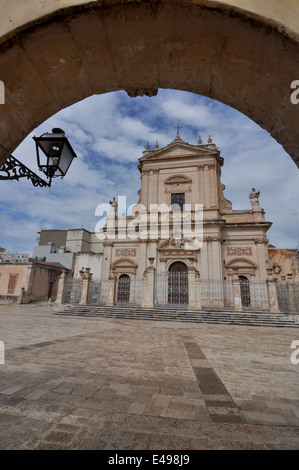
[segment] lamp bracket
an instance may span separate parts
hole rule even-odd
[[[19,179],[25,177],[32,182],[33,186],[38,187],[51,187],[51,180],[47,182],[42,179],[14,157],[11,154],[7,159],[5,163],[0,167],[0,180],[15,180],[19,181]]]

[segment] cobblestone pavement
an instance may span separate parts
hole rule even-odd
[[[249,449],[299,449],[299,365],[291,363],[291,343],[299,338],[299,328],[250,327],[240,326],[107,319],[55,316],[50,305],[0,306],[0,339],[5,345],[5,363],[0,365],[0,449],[81,449],[140,450]]]

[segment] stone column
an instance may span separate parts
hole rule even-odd
[[[116,276],[115,274],[111,274],[108,279],[108,293],[106,305],[109,306],[114,306],[115,302],[116,281]]]
[[[278,304],[277,291],[277,279],[273,278],[272,275],[273,269],[268,267],[267,271],[268,275],[267,284],[268,295],[269,303],[269,311],[273,313],[279,313],[280,311]]]
[[[233,288],[234,306],[234,310],[237,311],[242,311],[241,291],[240,281],[238,277],[236,272],[234,272],[233,277]]]
[[[145,308],[154,308],[154,300],[155,278],[155,273],[156,269],[153,265],[153,258],[149,258],[150,260],[151,265],[147,267],[144,273],[142,283],[143,290],[142,293],[142,307]]]
[[[67,270],[65,269],[63,269],[58,281],[57,294],[55,302],[57,304],[61,304],[63,303],[63,299],[65,284],[67,277]]]
[[[86,305],[88,302],[88,298],[90,282],[92,275],[92,273],[90,273],[90,268],[86,268],[84,275],[83,273],[82,282],[81,297],[80,301],[80,305]]]
[[[190,266],[189,268],[188,266],[188,309],[192,309],[193,310],[197,308],[196,295],[196,270],[194,266]]]

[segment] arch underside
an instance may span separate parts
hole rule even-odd
[[[290,102],[290,83],[299,77],[299,42],[295,34],[291,36],[260,18],[252,17],[239,10],[203,6],[201,1],[183,1],[171,2],[162,0],[158,2],[117,2],[113,4],[103,1],[66,9],[29,24],[0,44],[0,79],[5,83],[5,105],[0,105],[0,165],[5,160],[31,131],[58,111],[91,95],[124,89],[132,96],[143,95],[154,95],[159,88],[178,89],[204,95],[222,102],[240,111],[269,132],[284,148],[299,167],[299,107]]]

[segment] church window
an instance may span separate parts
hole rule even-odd
[[[183,211],[185,202],[185,193],[174,193],[172,194],[171,195],[171,203],[172,207],[174,204],[176,207],[173,208],[173,211],[179,211],[177,210]],[[179,210],[178,207],[176,206],[179,206]]]

